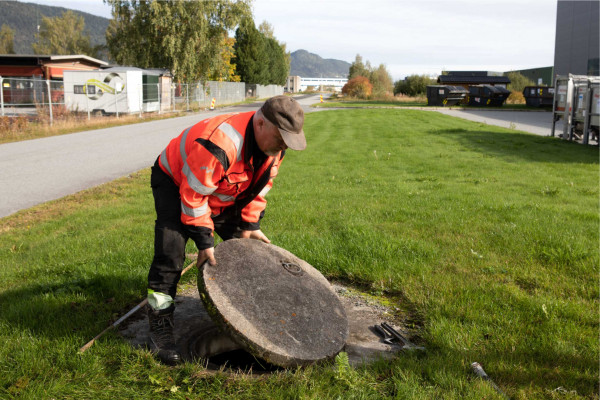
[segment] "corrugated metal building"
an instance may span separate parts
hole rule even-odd
[[[557,15],[555,49],[554,70],[555,75],[565,75],[569,73],[579,75],[600,75],[599,67],[600,39],[600,4],[597,0],[591,1],[569,1],[559,0],[557,4]]]

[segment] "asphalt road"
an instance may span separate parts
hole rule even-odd
[[[448,115],[474,121],[523,131],[543,136],[550,136],[552,125],[552,112],[548,111],[520,111],[508,110],[504,111],[496,110],[477,110],[449,109],[437,108],[435,111]],[[562,121],[557,123],[555,135],[562,133]]]
[[[0,145],[0,204],[0,218],[41,203],[59,198],[124,176],[152,165],[160,152],[164,149],[171,139],[193,124],[211,116],[227,113],[257,110],[263,102],[223,108],[216,111],[203,112],[183,117],[167,119],[117,127],[95,130]],[[307,106],[318,102],[318,96],[301,96],[296,98],[307,112],[313,111]]]

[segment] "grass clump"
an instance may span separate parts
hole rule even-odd
[[[351,370],[342,354],[331,364],[287,371],[261,377],[211,375],[194,363],[171,368],[159,364],[148,352],[136,350],[112,332],[82,356],[76,350],[143,297],[152,250],[154,212],[149,184],[149,170],[2,219],[0,234],[0,370],[0,397],[49,398],[353,398],[466,399],[499,398],[491,387],[471,374],[469,365],[476,360],[505,392],[515,399],[598,399],[598,207],[598,149],[417,110],[341,110],[307,114],[305,128],[309,146],[304,152],[288,152],[281,173],[268,197],[269,204],[262,228],[272,241],[310,263],[330,278],[353,284],[393,298],[399,308],[407,311],[426,353],[406,355]],[[191,272],[182,281],[195,280]]]

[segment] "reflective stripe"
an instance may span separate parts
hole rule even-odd
[[[161,154],[161,164],[166,168],[169,173],[169,175],[173,176],[168,160],[166,149],[166,147]]]
[[[223,194],[214,192],[213,195],[217,197],[222,201],[225,202],[234,201],[236,197],[232,196]]]
[[[196,218],[201,216],[207,213],[208,211],[208,205],[206,204],[200,207],[196,208],[192,208],[188,207],[182,202],[181,203],[182,213],[190,217]]]
[[[243,145],[244,138],[234,127],[227,123],[222,123],[218,128],[230,138],[234,144],[237,152],[237,161],[241,160],[241,152]]]
[[[188,127],[184,132],[181,139],[180,146],[180,154],[182,159],[182,163],[185,163],[187,159],[187,154],[185,151],[185,146],[188,133],[191,128],[192,127]]]
[[[213,193],[216,189],[216,187],[208,187],[202,184],[193,173],[189,166],[186,162],[182,170],[182,172],[187,178],[188,185],[197,193],[203,195],[209,195]]]
[[[153,310],[162,310],[167,308],[171,306],[174,302],[173,298],[170,295],[159,292],[156,292],[151,289],[148,289],[148,293],[147,298],[149,303]]]
[[[266,186],[260,191],[259,196],[264,197],[268,193],[271,188],[272,187]]]

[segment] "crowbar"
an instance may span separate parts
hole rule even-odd
[[[146,305],[148,301],[146,297],[144,300],[134,307],[128,312],[108,327],[101,332],[91,340],[79,349],[79,353],[84,353],[88,349],[94,344],[96,340],[103,336],[105,333],[114,328],[120,324],[125,320],[138,311],[138,310]],[[186,268],[182,270],[181,275],[182,276],[191,268],[192,268],[194,264],[194,259]],[[188,255],[189,258],[193,258],[193,256]]]

